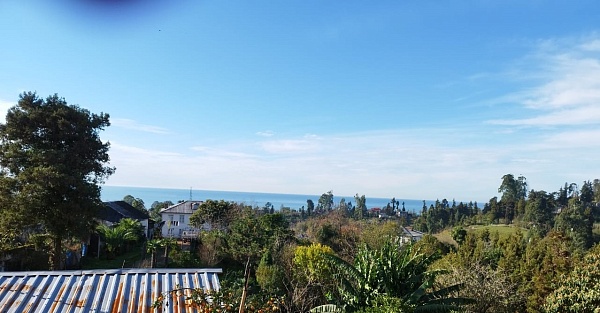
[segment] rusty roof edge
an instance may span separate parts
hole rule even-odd
[[[223,272],[222,268],[145,268],[127,268],[123,269],[107,269],[85,270],[50,271],[24,271],[0,272],[0,276],[70,276],[68,275],[77,276],[87,275],[110,274],[119,274],[142,273],[186,273],[196,272],[201,273],[212,273],[219,274]]]

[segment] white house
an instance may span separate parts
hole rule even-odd
[[[191,201],[191,200],[176,204],[161,210],[160,212],[163,223],[162,228],[162,236],[165,238],[182,238],[183,232],[186,231],[199,231],[190,225],[190,218],[193,212],[197,210],[202,201]]]

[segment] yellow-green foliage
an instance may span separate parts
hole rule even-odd
[[[456,246],[457,245],[456,241],[452,238],[451,231],[448,229],[446,229],[441,232],[432,235],[439,241],[443,243]]]
[[[399,236],[401,232],[400,224],[396,221],[386,221],[382,222],[377,220],[372,220],[364,226],[361,238],[361,241],[369,247],[373,249],[379,249],[383,244],[386,238],[393,238]]]
[[[562,312],[600,312],[600,246],[597,246],[585,256],[584,260],[577,265],[569,274],[564,275],[561,279],[557,280],[558,286],[546,299],[546,303],[544,307],[546,312]]]
[[[303,278],[310,282],[315,281],[320,281],[328,278],[331,274],[331,267],[324,255],[327,254],[333,254],[333,250],[329,247],[318,243],[314,243],[309,246],[300,246],[296,247],[293,260],[294,266],[295,264],[294,270],[299,278]]]
[[[258,267],[256,271],[256,279],[258,283],[262,289],[270,293],[276,293],[278,290],[283,288],[284,273],[281,268],[276,265],[269,265],[264,262],[261,262]]]

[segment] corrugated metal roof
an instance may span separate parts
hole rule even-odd
[[[179,203],[175,204],[171,206],[161,210],[160,213],[183,214],[192,214],[194,211],[194,206],[202,205],[203,201],[195,201],[189,200]]]
[[[168,297],[169,306],[163,306],[162,310],[152,308],[152,305],[160,295],[174,289],[183,288],[202,288],[206,290],[220,290],[220,282],[217,274],[222,273],[222,269],[119,269],[111,270],[67,271],[11,272],[0,273],[0,313],[42,312],[46,313],[63,312],[90,312],[94,313],[133,312],[197,312],[184,306],[184,295]]]

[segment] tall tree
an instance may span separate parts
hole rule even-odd
[[[307,199],[307,215],[310,216],[313,214],[315,206],[313,200],[309,199]]]
[[[593,201],[596,203],[600,203],[600,179],[594,179],[593,184]]]
[[[365,195],[359,196],[357,192],[354,198],[355,198],[356,206],[355,210],[354,217],[358,219],[361,219],[366,216],[367,212],[366,202],[366,198]]]
[[[263,207],[263,213],[268,214],[273,213],[274,211],[274,207],[272,203],[267,201]]]
[[[20,220],[20,225],[31,230],[40,230],[48,234],[52,241],[50,269],[62,269],[62,241],[69,237],[85,238],[93,228],[92,224],[98,210],[102,205],[100,198],[100,186],[108,176],[114,172],[114,168],[107,166],[109,159],[109,143],[102,142],[98,133],[109,125],[109,115],[104,113],[94,114],[75,105],[70,105],[56,94],[43,100],[31,91],[21,94],[17,105],[9,109],[6,118],[6,123],[0,125],[0,159],[2,188],[7,188],[1,193],[11,198],[11,207],[3,207],[1,211],[9,211]]]
[[[530,228],[530,234],[538,235],[540,237],[544,237],[551,227],[554,207],[553,202],[553,197],[544,191],[536,191],[532,190],[529,199],[525,208],[524,222],[528,223],[528,227]]]
[[[585,250],[591,246],[593,238],[592,230],[594,221],[593,219],[591,207],[586,207],[585,203],[575,198],[569,200],[569,203],[567,207],[563,208],[559,215],[555,219],[555,228],[568,236],[572,240],[571,243],[576,249]]]
[[[338,209],[341,210],[345,211],[347,208],[347,204],[345,198],[341,198],[339,203],[338,205]]]
[[[592,183],[589,181],[584,181],[584,182],[581,189],[580,196],[580,201],[585,204],[590,204],[593,200],[594,196],[593,187]]]
[[[129,204],[133,207],[142,212],[147,213],[148,213],[147,209],[146,209],[144,201],[140,198],[136,198],[131,195],[126,195],[123,199],[123,201]]]
[[[242,209],[242,207],[236,203],[222,200],[217,201],[209,199],[200,204],[190,217],[190,224],[196,227],[201,227],[205,223],[210,223],[211,226],[215,228],[227,228],[230,223],[235,219]]]
[[[151,219],[157,223],[161,222],[162,218],[160,212],[163,209],[173,205],[174,203],[168,200],[163,202],[155,201],[153,202],[149,211]]]
[[[318,205],[317,206],[318,210],[322,212],[325,211],[331,211],[333,207],[334,203],[333,198],[334,197],[332,191],[328,191],[327,193],[322,194],[318,201]]]
[[[507,224],[511,222],[514,216],[516,203],[520,200],[526,198],[527,194],[527,184],[525,176],[520,176],[516,179],[512,174],[507,174],[502,177],[502,181],[501,185],[498,190],[499,193],[502,193],[501,201],[501,206],[503,210],[505,222]]]

